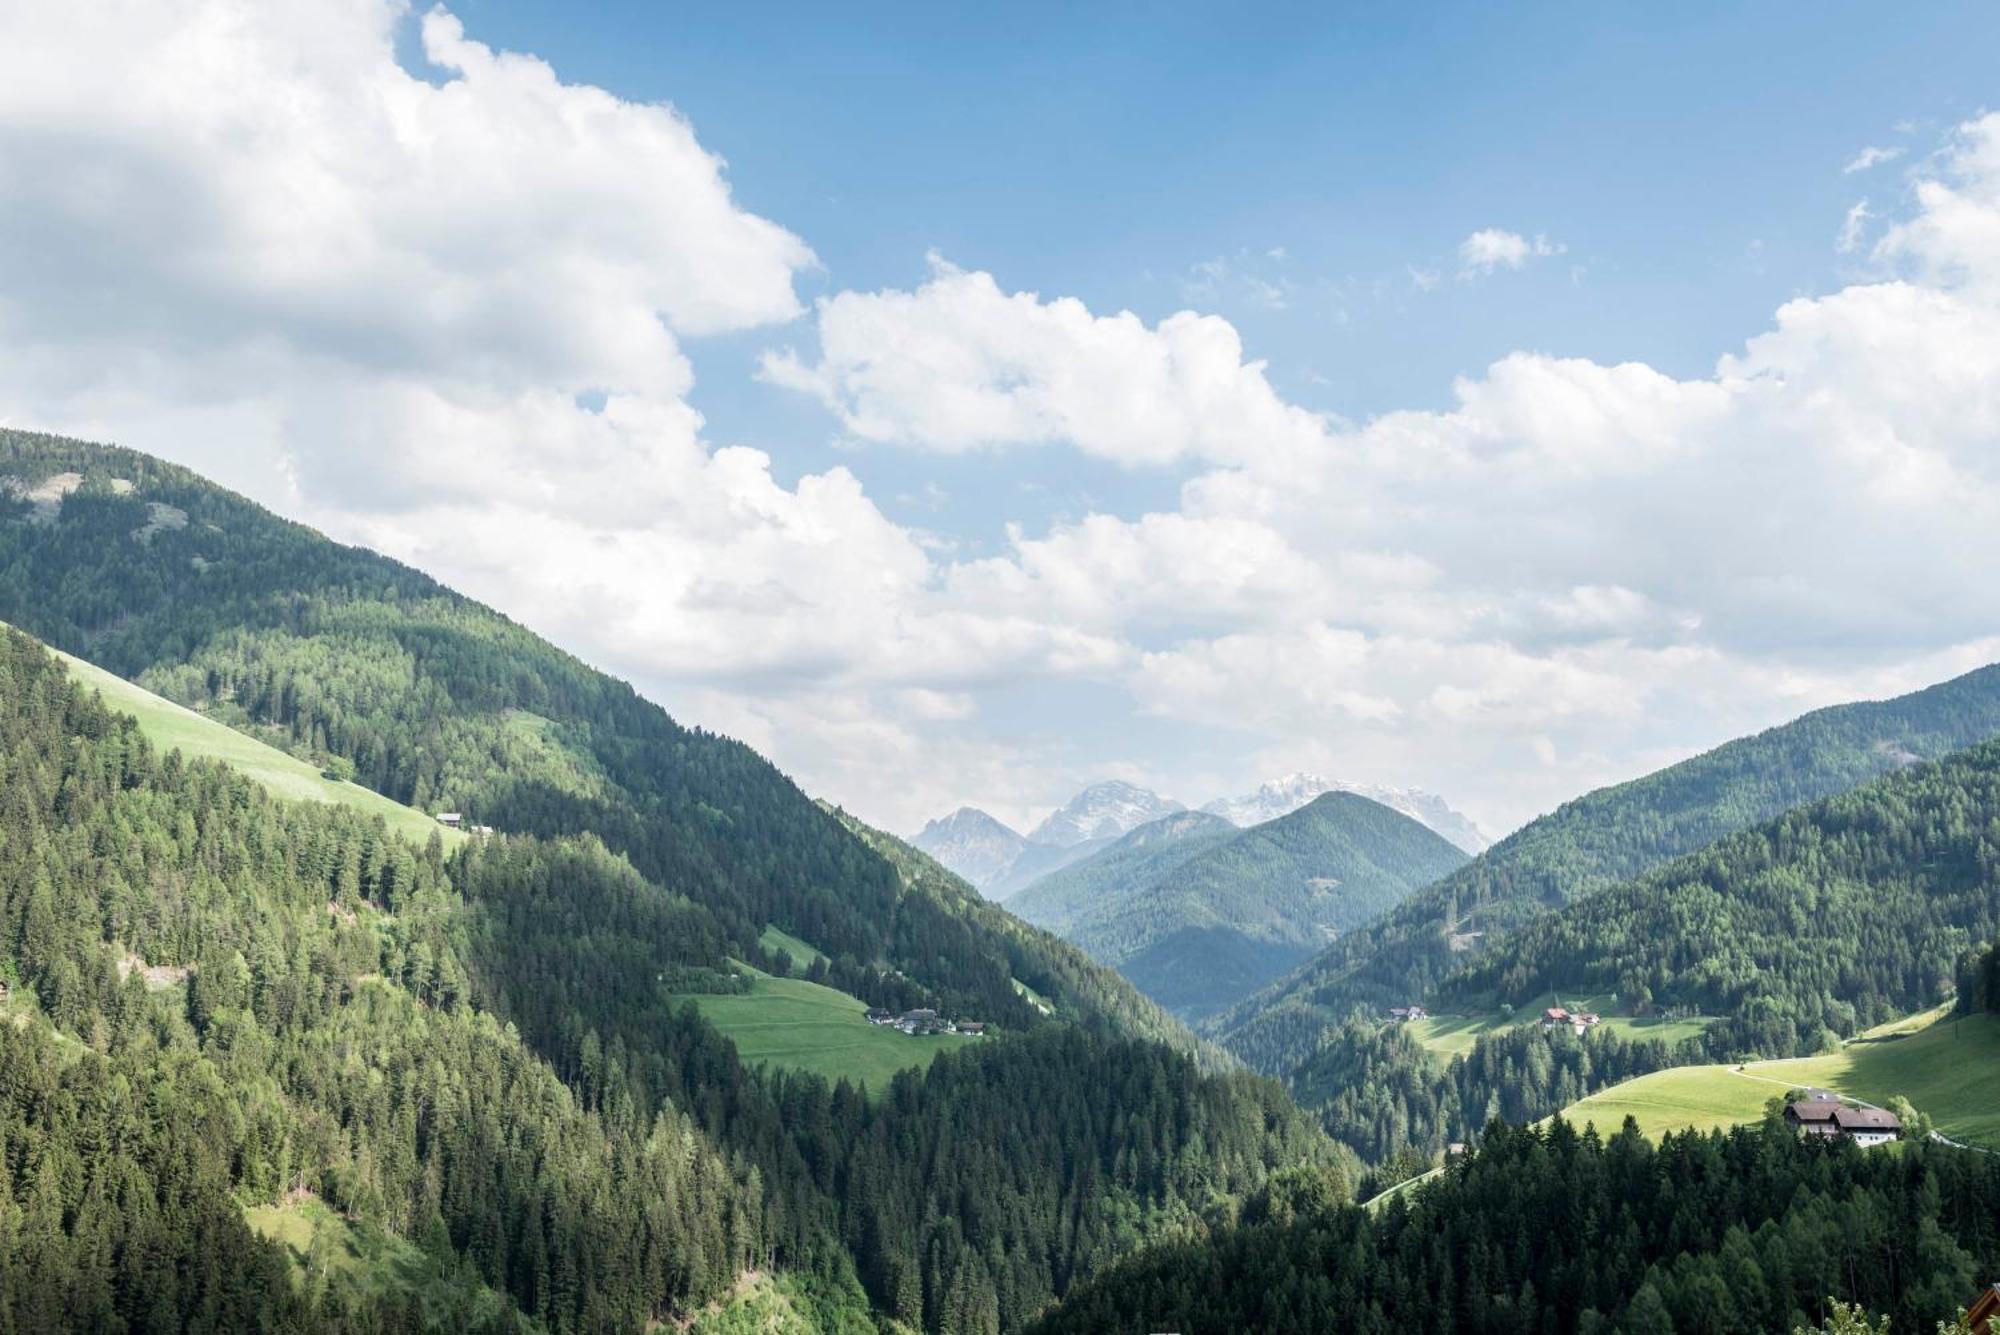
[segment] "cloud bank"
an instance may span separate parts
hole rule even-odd
[[[1089,772],[989,717],[1009,695],[1080,692],[1159,734],[1225,735],[1248,767],[1426,784],[1500,828],[1578,792],[1821,702],[1917,685],[1994,656],[2000,522],[2000,116],[1960,126],[1865,255],[1876,279],[1780,307],[1768,327],[1696,378],[1523,351],[1455,385],[1450,406],[1346,423],[1288,401],[1227,319],[1187,310],[1152,320],[1007,286],[938,258],[914,288],[839,292],[804,308],[795,284],[817,262],[806,241],[734,201],[723,165],[675,110],[564,82],[544,61],[483,46],[443,9],[417,19],[416,69],[396,60],[408,13],[382,0],[107,2],[0,12],[0,417],[120,441],[187,461],[336,534],[420,564],[637,683],[687,716],[746,738],[826,795],[902,829],[967,799],[1019,819]],[[998,553],[973,559],[885,515],[858,478],[870,450],[1045,458],[1057,450],[1184,478],[1174,506],[1009,530]],[[780,482],[762,451],[708,440],[686,347],[692,340],[764,329],[769,393],[811,395],[861,461]],[[1520,269],[1561,244],[1488,228],[1460,246],[1469,275]],[[1086,763],[1183,791],[1198,775],[1105,753]]]

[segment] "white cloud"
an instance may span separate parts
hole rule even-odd
[[[1004,293],[990,274],[964,271],[933,255],[928,282],[913,292],[841,293],[818,303],[819,362],[810,366],[793,350],[766,355],[762,373],[770,382],[815,394],[858,439],[958,452],[1011,444],[1068,442],[1091,454],[1128,464],[1160,464],[1187,458],[1232,459],[1319,438],[1319,418],[1278,398],[1258,362],[1245,362],[1239,333],[1224,319],[1183,311],[1150,327],[1130,312],[1098,317],[1073,298],[1044,301],[1032,292]]]
[[[1560,242],[1551,242],[1544,234],[1531,238],[1499,228],[1485,228],[1470,233],[1458,246],[1462,277],[1485,275],[1500,269],[1520,270],[1532,259],[1549,257],[1566,253],[1567,247]]]
[[[862,438],[922,448],[1068,443],[1130,462],[1200,461],[1175,510],[1129,519],[1100,514],[1015,540],[1004,557],[951,567],[945,587],[964,610],[1048,619],[1129,648],[1092,666],[1160,719],[1242,731],[1272,754],[1308,757],[1336,736],[1351,766],[1461,794],[1503,826],[1590,784],[1823,702],[1917,684],[1987,658],[2000,600],[1986,575],[2000,552],[2000,116],[1962,127],[1936,178],[1919,183],[1916,212],[1890,228],[1875,253],[1907,276],[1785,304],[1771,328],[1701,377],[1678,379],[1647,367],[1517,353],[1459,384],[1450,410],[1388,413],[1359,426],[1288,413],[1231,334],[1204,321],[1203,358],[1181,355],[1182,315],[1152,325],[1001,289],[989,276],[944,269],[914,293],[842,294],[819,310],[830,351],[817,367],[789,364]],[[1151,368],[1144,432],[1104,430],[1132,400],[1132,366]],[[906,342],[927,350],[903,367]]]
[[[1878,146],[1866,146],[1842,167],[1843,174],[1852,174],[1869,170],[1875,167],[1895,160],[1903,156],[1905,150],[1899,146],[1882,147]]]
[[[1254,763],[1432,786],[1501,827],[1587,787],[1822,702],[1916,685],[1987,659],[2000,608],[2000,285],[2000,117],[1962,126],[1869,253],[1894,279],[1785,304],[1764,332],[1700,377],[1517,352],[1456,385],[1450,406],[1343,423],[1286,401],[1228,321],[1188,310],[1153,320],[1009,288],[939,261],[915,289],[831,295],[762,375],[823,400],[851,443],[943,452],[1063,451],[1186,475],[1175,505],[1012,530],[999,554],[973,558],[884,516],[851,470],[833,465],[786,482],[762,452],[707,440],[685,342],[793,320],[795,276],[816,262],[802,239],[734,202],[721,163],[673,110],[562,82],[539,60],[487,50],[441,11],[422,20],[423,79],[393,58],[401,10],[386,0],[174,1],[0,8],[0,417],[149,447],[203,467],[304,518],[414,561],[631,678],[695,720],[743,735],[823,793],[903,829],[963,799],[1019,820],[1094,770],[1123,772],[1199,798],[1184,779]],[[1090,721],[1126,708],[1153,741],[1189,739],[1178,762],[1075,749],[1063,693],[1079,693]],[[1560,243],[1491,230],[1468,237],[1463,263],[1483,273],[1563,252]]]

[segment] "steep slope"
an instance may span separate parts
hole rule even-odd
[[[1447,1004],[1485,1000],[1516,1004],[1552,987],[1583,994],[1614,992],[1644,1010],[1674,1006],[1724,1018],[1703,1039],[1715,1054],[1796,1055],[1946,999],[1961,955],[2000,929],[2000,739],[1806,805],[1536,921],[1444,979],[1437,992]]]
[[[1264,782],[1255,792],[1235,798],[1217,799],[1204,805],[1200,810],[1223,817],[1243,829],[1289,814],[1327,791],[1345,791],[1373,800],[1415,819],[1471,855],[1481,852],[1492,843],[1472,820],[1449,806],[1440,796],[1418,789],[1354,783],[1301,772]]]
[[[1846,791],[1917,759],[1934,759],[2000,732],[2000,667],[1989,667],[1896,699],[1831,707],[1724,746],[1638,780],[1593,792],[1530,824],[1374,923],[1343,938],[1287,979],[1211,1022],[1210,1032],[1260,1070],[1287,1071],[1315,1050],[1324,1034],[1355,1007],[1375,1008],[1425,997],[1455,967],[1525,924],[1561,906],[1805,802]]]
[[[353,807],[364,815],[381,817],[391,831],[421,845],[435,835],[447,849],[459,846],[468,836],[462,830],[442,825],[432,816],[412,809],[368,789],[316,769],[305,761],[157,695],[72,655],[53,650],[79,685],[99,693],[109,707],[134,719],[149,742],[162,751],[179,750],[188,756],[216,760],[253,779],[276,797],[326,802]]]
[[[10,1224],[0,1232],[0,1326],[21,1331],[124,1328],[131,1313],[156,1328],[337,1329],[409,1327],[417,1290],[443,1295],[463,1278],[558,1330],[634,1327],[722,1294],[750,1252],[772,1248],[749,1170],[732,1166],[691,1120],[664,1106],[645,1135],[587,1108],[514,1033],[475,1006],[462,902],[433,841],[420,850],[344,804],[280,801],[217,762],[163,755],[24,635],[0,635],[0,966],[7,1023],[0,1023],[0,1185]],[[240,1209],[321,1200],[362,1229],[423,1241],[409,1286],[347,1285],[344,1272],[295,1292],[285,1250],[252,1234]],[[476,1325],[498,1330],[518,1323],[501,1309]]]
[[[675,723],[657,706],[495,613],[382,556],[329,542],[179,468],[131,451],[0,430],[0,617],[170,699],[277,745],[315,766],[351,762],[356,783],[421,810],[459,810],[469,822],[548,837],[594,834],[651,882],[671,886],[715,915],[740,958],[750,958],[766,926],[777,925],[829,953],[846,987],[874,1003],[920,998],[1021,1029],[1037,1019],[999,962],[1005,951],[925,899],[902,896],[894,870],[747,746]],[[894,975],[894,998],[870,981]]]
[[[1014,950],[998,963],[1056,1002],[1057,1019],[947,1055],[869,1100],[848,1083],[749,1068],[687,1002],[691,992],[732,991],[728,933],[707,909],[648,882],[596,840],[504,835],[468,842],[448,863],[343,803],[281,802],[215,762],[158,756],[138,728],[77,691],[53,657],[11,632],[0,643],[0,975],[12,1024],[0,1024],[0,1124],[12,1145],[43,1146],[0,1185],[37,1208],[29,1229],[0,1234],[0,1249],[64,1230],[64,1251],[36,1241],[33,1290],[0,1285],[12,1329],[98,1326],[92,1295],[169,1310],[205,1301],[195,1289],[163,1290],[148,1270],[106,1279],[99,1259],[148,1243],[144,1213],[102,1206],[96,1177],[79,1178],[74,1200],[38,1187],[33,1165],[95,1144],[135,1143],[147,1159],[102,1158],[122,1200],[156,1163],[175,1167],[161,1200],[177,1231],[241,1303],[236,1328],[348,1328],[404,1319],[380,1302],[452,1303],[453,1323],[477,1329],[510,1319],[508,1302],[556,1330],[634,1329],[721,1296],[747,1266],[793,1271],[840,1329],[865,1329],[867,1307],[934,1329],[969,1307],[1012,1327],[1142,1238],[1239,1199],[1278,1166],[1303,1160],[1351,1182],[1352,1158],[1315,1131],[1272,1082],[1236,1073],[1204,1078],[1196,1062],[1229,1067],[1104,969],[983,902],[964,884],[899,886],[966,930],[1004,932]],[[400,1289],[355,1260],[324,1310],[293,1307],[285,1253],[242,1228],[238,1198],[277,1236],[300,1219],[347,1220],[328,1247],[365,1234],[383,1265],[436,1267]],[[43,1129],[36,1111],[65,1106],[48,1086],[61,1071],[90,1110]],[[203,1142],[145,1144],[104,1114]],[[73,1054],[105,1041],[118,1062],[78,1066]],[[1148,1028],[1194,1052],[1117,1036]],[[974,1189],[992,1212],[966,1217],[957,1205]],[[952,943],[918,938],[907,948],[950,956]],[[918,879],[948,875],[914,852]],[[186,1106],[185,1126],[147,1099]]]
[[[1088,841],[1114,839],[1141,825],[1184,808],[1182,804],[1127,782],[1112,780],[1090,785],[1044,819],[1027,837],[1031,843],[1065,848]]]
[[[977,808],[963,807],[948,816],[928,822],[910,843],[977,888],[985,889],[1007,872],[1027,846],[1027,839],[1009,827]]]
[[[1162,864],[1154,875],[1099,886],[1087,906],[1049,905],[1069,921],[1064,933],[1094,957],[1113,965],[1174,1013],[1198,1016],[1230,1004],[1303,959],[1327,939],[1381,912],[1411,891],[1460,865],[1465,854],[1410,818],[1352,794],[1330,792],[1285,818],[1205,844],[1192,857]]]

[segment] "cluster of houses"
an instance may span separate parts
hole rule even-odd
[[[1786,1124],[1803,1136],[1850,1139],[1864,1147],[1883,1144],[1901,1138],[1901,1123],[1897,1117],[1883,1109],[1872,1107],[1850,1107],[1829,1090],[1807,1090],[1804,1097],[1788,1102],[1784,1115]]]
[[[1389,1013],[1392,1020],[1398,1023],[1423,1020],[1429,1018],[1429,1013],[1421,1004],[1390,1008]]]
[[[892,1028],[907,1035],[959,1034],[969,1036],[982,1036],[986,1029],[984,1022],[945,1020],[936,1010],[929,1008],[917,1008],[899,1014],[883,1008],[869,1008],[864,1015],[868,1023]]]
[[[473,835],[483,837],[495,833],[493,826],[481,824],[464,825],[462,813],[455,812],[439,812],[436,817],[439,823],[449,828],[462,830]]]
[[[1546,1031],[1570,1026],[1579,1037],[1602,1022],[1599,1014],[1592,1012],[1572,1012],[1560,1006],[1547,1008],[1543,1013],[1541,1024]]]

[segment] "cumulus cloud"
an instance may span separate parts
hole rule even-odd
[[[1090,454],[1128,464],[1164,464],[1187,458],[1239,460],[1258,451],[1287,451],[1321,436],[1318,416],[1283,402],[1267,381],[1262,362],[1246,361],[1240,336],[1226,319],[1183,311],[1151,326],[1129,311],[1100,317],[1072,297],[1045,301],[1033,292],[1005,292],[990,274],[964,271],[934,254],[928,281],[913,292],[840,293],[817,303],[818,361],[810,364],[793,349],[766,354],[761,369],[767,381],[816,395],[835,413],[848,433],[863,440],[958,452],[1004,445],[1068,443]]]
[[[859,745],[855,717],[945,719],[965,701],[922,677],[925,664],[978,662],[994,673],[1085,663],[1117,651],[1062,627],[914,613],[934,573],[921,537],[886,520],[849,471],[835,467],[780,484],[763,452],[707,442],[683,341],[790,320],[801,311],[793,278],[816,261],[802,239],[734,202],[723,165],[677,112],[564,81],[542,60],[488,48],[441,8],[414,20],[392,0],[170,0],[0,9],[0,394],[4,420],[132,444],[189,462],[296,516],[417,563],[677,703],[746,722],[805,683],[844,696],[795,721]],[[418,71],[398,65],[398,35],[415,35]]]
[[[1462,277],[1488,275],[1500,269],[1520,270],[1532,259],[1549,257],[1566,253],[1567,247],[1561,243],[1551,241],[1543,234],[1531,239],[1515,232],[1496,228],[1476,230],[1461,241],[1458,250]]]
[[[744,736],[822,792],[901,828],[966,799],[1018,820],[1101,768],[1197,796],[1196,773],[1240,781],[1239,760],[1435,787],[1501,827],[1586,788],[1822,702],[1918,685],[1991,658],[2000,611],[2000,334],[2000,117],[1959,128],[1868,252],[1891,278],[1785,304],[1764,331],[1700,376],[1519,352],[1456,384],[1448,406],[1345,423],[1288,402],[1228,320],[1187,310],[1153,320],[1019,289],[937,259],[914,289],[832,294],[798,328],[797,276],[817,262],[804,240],[734,200],[724,166],[677,112],[564,81],[543,61],[486,47],[442,9],[415,20],[389,0],[175,0],[140,4],[0,8],[0,416],[166,452],[336,533],[410,559],[627,676],[691,718]],[[762,451],[708,440],[686,345],[717,332],[769,330],[763,378],[824,402],[848,445],[947,452],[1066,451],[1184,478],[1174,505],[1009,529],[999,550],[969,558],[883,516],[850,462],[782,480]],[[1492,229],[1468,237],[1462,263],[1484,274],[1562,252],[1560,243]],[[1151,730],[1157,773],[1103,741],[1081,750],[1072,725],[1123,711]],[[414,22],[416,71],[395,57]]]
[[[1131,648],[1097,665],[1155,717],[1240,732],[1306,764],[1335,737],[1351,765],[1453,791],[1484,789],[1496,824],[1519,818],[1579,788],[1807,707],[1873,690],[1903,689],[1987,659],[2000,602],[1983,573],[2000,560],[2000,205],[2000,116],[1962,126],[1911,214],[1889,228],[1874,253],[1902,276],[1785,304],[1768,328],[1703,376],[1680,379],[1645,366],[1516,353],[1458,384],[1448,410],[1390,412],[1360,425],[1289,413],[1229,332],[1204,323],[1203,357],[1184,355],[1182,315],[1153,324],[1002,289],[991,277],[942,267],[916,292],[848,293],[821,304],[822,361],[784,360],[781,378],[821,394],[855,436],[914,448],[1069,444],[1134,463],[1199,462],[1174,511],[1125,518],[1100,514],[1015,540],[1004,556],[951,567],[945,581],[959,607],[1048,618]],[[1151,368],[1143,433],[1108,429],[1131,401],[1132,367]],[[1507,773],[1508,795],[1491,793],[1487,773]]]

